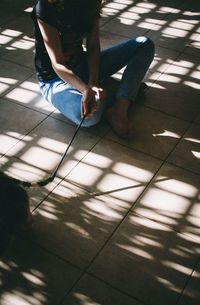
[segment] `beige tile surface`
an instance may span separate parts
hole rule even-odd
[[[107,9],[107,14],[114,15],[112,19],[102,27],[103,30],[109,32],[119,34],[128,37],[139,36],[143,35],[151,29],[156,27],[156,30],[160,29],[160,28],[163,23],[162,19],[170,13],[173,9],[169,7],[160,6],[155,3],[146,3],[143,1],[131,2],[133,1],[115,2],[108,4],[111,9],[109,13],[109,7]]]
[[[180,53],[177,51],[161,47],[155,45],[155,54],[154,59],[150,67],[150,72],[156,74],[151,75],[151,78],[153,78],[158,74],[164,73],[171,64],[173,64],[174,60],[176,60],[176,59]]]
[[[200,228],[199,209],[199,187],[200,183],[199,160],[200,111],[199,104],[200,69],[199,64],[199,39],[200,31],[199,22],[200,10],[199,1],[165,0],[160,1],[106,0],[100,21],[101,31],[101,45],[103,49],[129,38],[144,34],[152,38],[156,44],[155,58],[145,79],[149,86],[145,93],[138,95],[136,103],[129,113],[134,129],[134,138],[130,141],[124,141],[115,136],[105,120],[95,127],[80,130],[54,181],[46,186],[27,189],[35,221],[31,231],[17,236],[12,242],[4,260],[0,262],[0,304],[7,305],[163,305],[200,305],[199,284],[199,233]],[[75,130],[75,126],[41,97],[33,66],[33,25],[29,15],[35,0],[0,0],[0,109],[0,168],[11,176],[30,181],[34,181],[46,178],[54,170]],[[123,70],[115,74],[114,78],[119,81]],[[112,84],[108,83],[108,89],[112,90]]]
[[[161,75],[148,91],[149,98],[146,102],[146,105],[152,108],[160,110],[166,113],[188,121],[193,121],[196,117],[200,110],[199,105],[199,90],[200,86],[199,77],[199,64],[198,59],[188,55],[182,55],[169,65],[164,74]],[[154,79],[156,77],[153,75]]]
[[[129,38],[108,32],[106,32],[102,30],[101,29],[100,35],[101,33],[101,49],[105,49],[110,47],[114,45],[124,41],[128,39],[129,39]]]
[[[35,222],[33,231],[30,237],[33,241],[39,244],[46,249],[68,261],[81,267],[81,268],[85,268],[100,249],[121,220],[126,212],[127,205],[123,201],[109,195],[94,196],[75,185],[69,182],[63,182],[58,186],[57,186],[34,214]],[[48,236],[48,232],[52,233]]]
[[[193,34],[199,24],[198,14],[191,13],[190,9],[186,10],[181,10],[176,8],[169,14],[160,22],[160,28],[156,24],[151,30],[148,34],[159,46],[167,47],[179,51],[183,51],[188,44],[190,44],[193,39]]]
[[[18,304],[29,305],[39,305],[46,304],[53,305],[58,304],[62,296],[64,296],[67,290],[71,288],[80,275],[80,270],[79,270],[66,262],[54,256],[50,253],[48,253],[38,246],[30,242],[25,237],[19,236],[8,250],[4,260],[0,262],[1,283],[0,292],[0,301],[1,305],[14,305]]]
[[[20,35],[21,37],[12,38],[12,32],[16,32],[19,33],[16,31],[10,30],[5,30],[4,33],[8,33],[3,35],[9,37],[10,41],[6,44],[5,48],[6,54],[1,58],[15,63],[29,68],[33,70],[33,72],[35,71],[34,64],[34,48],[35,42],[34,44],[34,39],[26,35]]]
[[[199,139],[200,131],[200,125],[198,124],[192,124],[190,128],[188,130],[184,135],[184,136],[178,144],[175,149],[172,153],[168,158],[168,161],[174,164],[197,173],[198,174],[200,174],[200,143]]]
[[[157,158],[164,160],[173,149],[187,129],[189,125],[187,122],[171,117],[160,112],[149,108],[143,107],[139,107],[135,110],[133,105],[133,110],[130,116],[133,127],[133,138],[129,141],[122,140],[118,137],[112,132],[111,132],[106,136],[108,139],[116,141],[126,146],[143,152]],[[149,89],[146,94],[147,95],[146,100],[150,99],[149,94]]]
[[[18,1],[6,0],[2,0],[0,3],[0,24],[4,26],[8,24],[15,19],[22,15],[23,11],[30,7],[34,2],[34,0],[22,0]]]
[[[122,200],[127,201],[129,204],[134,202],[154,175],[161,163],[161,161],[157,160],[116,143],[113,143],[108,140],[103,140],[96,145],[92,151],[83,158],[81,163],[75,168],[71,172],[68,176],[68,179],[79,184],[96,193],[105,193],[110,194]]]
[[[13,157],[12,158],[4,156],[0,158],[0,165],[1,171],[2,171],[9,176],[20,180],[21,181],[27,182],[32,184],[32,186],[30,187],[24,187],[27,192],[29,197],[30,209],[32,211],[38,206],[42,203],[42,202],[48,195],[56,186],[61,180],[61,178],[57,177],[54,178],[53,182],[51,182],[45,185],[41,186],[36,185],[36,183],[48,178],[51,172],[47,172],[43,171],[39,168],[34,166],[32,166],[23,161]]]
[[[30,108],[43,113],[48,114],[52,113],[55,109],[51,104],[44,99],[40,92],[38,81],[35,75],[21,83],[12,90],[5,95],[5,97],[14,102],[25,106],[26,107]]]
[[[160,170],[142,196],[133,208],[136,213],[162,224],[168,225],[171,229],[189,236],[200,243],[200,195],[199,191],[200,179],[200,175],[197,175],[190,172],[169,164],[165,164]]]
[[[78,304],[85,303],[88,305],[98,304],[107,305],[125,305],[123,304],[130,305],[140,305],[142,304],[138,301],[126,295],[121,293],[117,290],[114,289],[108,285],[101,281],[88,275],[85,275],[80,281],[73,289],[71,293],[64,299],[62,305],[68,304],[69,305],[74,305]]]
[[[21,33],[26,34],[30,37],[33,36],[34,32],[33,31],[33,23],[30,17],[30,10],[31,6],[29,5],[27,5],[24,10],[22,10],[21,14],[16,18],[8,22],[7,22],[6,26],[8,30],[9,29],[20,32]]]
[[[28,136],[24,138],[24,145],[20,142],[16,145],[8,152],[9,156],[16,156],[29,165],[34,166],[44,171],[52,172],[56,167],[60,161],[64,153],[76,130],[75,126],[70,125],[63,122],[50,117],[49,117],[33,130]],[[72,144],[58,172],[58,175],[65,177],[78,163],[99,140],[99,137],[91,134],[84,130],[80,130]]]
[[[200,294],[199,290],[200,282],[200,267],[198,264],[197,266],[192,274],[192,276],[189,282],[184,290],[182,295],[178,303],[178,305],[187,305],[185,304],[197,305],[200,299]]]
[[[3,154],[5,153],[12,147],[17,143],[38,124],[45,119],[45,115],[26,108],[11,102],[5,99],[0,99],[0,123],[1,121],[0,130],[0,153]],[[19,144],[21,150],[26,146],[26,142],[21,141]]]
[[[187,46],[184,51],[187,55],[188,54],[196,56],[198,56],[199,58],[200,54],[200,27],[199,27],[196,32],[191,35],[191,41],[187,43]]]
[[[18,85],[18,83],[22,81],[27,78],[33,74],[33,72],[31,69],[24,67],[23,67],[19,64],[15,64],[8,61],[2,60],[0,58],[0,68],[1,72],[0,79],[0,96],[2,96],[4,95],[14,87]],[[20,70],[20,74],[19,72]]]
[[[143,28],[137,28],[134,24],[137,21],[132,20],[128,21],[126,20],[128,19],[121,17],[115,17],[108,23],[107,23],[103,26],[100,28],[105,32],[109,32],[113,34],[117,34],[125,37],[128,38],[140,36],[143,36],[146,31],[148,31]],[[130,28],[130,25],[131,23],[132,25],[133,23],[132,28]],[[125,22],[129,22],[130,24],[125,24],[127,23]]]
[[[96,276],[109,283],[114,287],[119,289],[140,300],[147,304],[153,305],[162,304],[175,304],[179,294],[185,286],[188,277],[191,273],[197,258],[196,252],[198,248],[196,243],[191,239],[177,233],[165,226],[133,214],[130,214],[115,233],[113,237],[108,243],[90,267],[89,271]]]
[[[196,123],[200,124],[200,114],[198,115],[197,116],[195,120]]]

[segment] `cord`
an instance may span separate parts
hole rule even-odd
[[[31,187],[44,186],[48,184],[53,181],[64,159],[69,149],[77,134],[82,125],[83,122],[85,118],[85,116],[84,115],[81,121],[77,127],[75,132],[72,137],[66,149],[61,158],[61,159],[55,169],[53,173],[51,174],[46,178],[35,182],[31,182],[25,181],[18,179],[12,177],[13,180],[18,184],[25,187],[29,188]]]

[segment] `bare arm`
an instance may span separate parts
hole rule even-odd
[[[99,85],[99,73],[100,53],[100,48],[99,29],[99,20],[97,19],[93,28],[89,35],[87,37],[87,49],[88,55],[89,75],[89,85],[98,87]]]
[[[71,70],[66,67],[66,63],[67,59],[63,52],[59,33],[57,29],[49,25],[38,19],[39,26],[44,42],[47,51],[51,61],[52,66],[57,75],[66,82],[74,87],[82,93],[81,114],[83,116],[89,117],[97,110],[97,106],[95,102],[95,94],[99,95],[89,85],[85,83]]]
[[[99,99],[103,99],[104,98],[104,94],[103,89],[99,87],[99,77],[100,57],[100,47],[99,28],[99,19],[97,19],[93,28],[89,35],[87,37],[87,49],[88,55],[89,75],[89,86],[95,90],[97,98]]]
[[[59,34],[57,29],[45,23],[39,19],[38,20],[39,27],[44,41],[44,43],[47,51],[51,61],[53,69],[60,78],[67,82],[81,92],[84,93],[84,91],[88,89],[88,85],[86,84],[76,75],[69,69],[65,66],[66,62],[66,58],[62,50],[62,47]]]

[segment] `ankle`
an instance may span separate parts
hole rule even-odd
[[[127,116],[127,114],[130,104],[130,100],[120,97],[118,98],[117,98],[114,104],[114,107],[117,112],[123,116]]]

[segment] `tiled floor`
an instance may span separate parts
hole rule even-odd
[[[81,129],[55,180],[47,186],[30,190],[31,207],[35,216],[33,230],[17,237],[12,243],[0,265],[0,305],[191,305],[200,305],[200,299],[200,32],[200,2],[195,0],[145,0],[141,1],[127,0],[106,1],[101,22],[102,47],[106,47],[132,36],[146,34],[156,42],[156,55],[146,79],[149,87],[144,96],[139,96],[135,107],[129,113],[135,129],[135,135],[131,141],[125,141],[116,137],[104,120],[97,126],[90,129]],[[46,177],[55,167],[76,127],[68,121],[51,106],[41,98],[36,79],[33,64],[33,54],[34,44],[31,21],[29,16],[34,0],[1,0],[0,7],[0,154],[0,162],[2,169],[13,176],[32,181]]]

